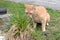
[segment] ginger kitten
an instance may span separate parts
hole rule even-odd
[[[33,21],[33,26],[35,30],[37,23],[41,23],[42,24],[41,28],[42,26],[42,31],[46,31],[46,25],[48,25],[48,23],[50,20],[50,16],[47,11],[45,7],[41,6],[32,5],[26,4],[25,5],[25,11],[27,15],[27,16],[31,17]]]

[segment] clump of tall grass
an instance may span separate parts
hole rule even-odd
[[[20,16],[19,14],[13,14],[11,22],[12,24],[16,24],[18,28],[19,31],[24,31],[26,28],[29,22],[29,18],[25,15]]]
[[[14,40],[16,39],[19,40],[19,39],[23,40],[26,39],[24,40],[28,39],[27,40],[32,40],[32,37],[33,39],[34,40],[35,40],[33,37],[32,35],[31,37],[31,32],[29,26],[28,27],[30,20],[26,15],[19,16],[21,15],[18,14],[13,14],[11,21],[12,26],[7,33],[6,38],[6,40],[10,39],[9,40],[11,39]],[[15,38],[14,39],[14,37],[15,37]],[[19,38],[17,38],[17,37],[18,37]],[[28,38],[28,37],[29,37],[30,38]]]

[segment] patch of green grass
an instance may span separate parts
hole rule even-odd
[[[10,3],[11,2],[5,2],[2,0],[0,0],[0,8],[5,8],[9,7]]]
[[[60,12],[58,12],[58,11],[47,8],[47,9],[50,14],[52,19],[56,19],[56,18],[60,17]]]
[[[36,39],[37,40],[60,40],[60,12],[47,8],[48,12],[49,13],[51,17],[51,22],[50,20],[49,26],[46,27],[47,31],[45,33],[48,35],[45,37],[44,33],[40,31],[40,28],[36,29],[35,32],[32,33],[32,34]],[[26,19],[27,19],[26,15],[24,11],[26,11],[23,9],[25,9],[24,5],[19,3],[18,4],[13,2],[9,2],[5,1],[4,3],[4,1],[0,1],[0,8],[3,7],[7,7],[8,9],[8,13],[10,13],[14,15],[13,18],[12,23],[17,23],[20,27],[20,28],[24,26],[25,28],[27,21]]]

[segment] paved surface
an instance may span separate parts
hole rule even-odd
[[[9,26],[10,18],[13,16],[10,14],[3,14],[5,15],[0,15],[0,30],[6,30],[7,26],[8,24]]]
[[[5,37],[4,36],[0,36],[0,40],[5,40]]]
[[[0,30],[0,40],[5,40],[5,34],[1,32],[3,31]]]
[[[42,5],[46,7],[58,10],[60,10],[60,0],[9,0],[17,3],[25,3],[38,5]]]
[[[0,40],[5,40],[5,36],[4,35],[6,34],[2,33],[1,29],[2,30],[6,30],[7,26],[8,25],[9,25],[10,20],[10,16],[13,16],[10,14],[3,14],[5,15],[0,15]]]

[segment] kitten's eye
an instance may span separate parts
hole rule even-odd
[[[29,14],[27,11],[26,14]]]

